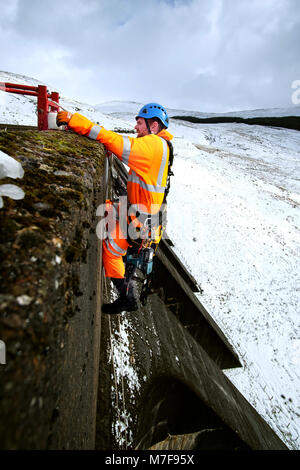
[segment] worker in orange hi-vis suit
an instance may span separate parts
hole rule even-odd
[[[136,138],[121,135],[94,123],[78,113],[72,114],[66,111],[62,111],[57,114],[57,126],[65,125],[77,133],[99,141],[122,162],[130,168],[127,184],[128,216],[125,231],[120,229],[120,222],[116,221],[113,228],[103,242],[103,263],[106,277],[110,277],[120,294],[116,302],[102,305],[102,312],[112,314],[135,311],[138,307],[132,279],[134,271],[124,266],[123,258],[126,254],[128,248],[135,244],[143,247],[144,238],[132,237],[128,229],[132,222],[138,233],[145,224],[145,220],[151,216],[158,214],[166,200],[166,194],[169,188],[170,163],[173,158],[172,146],[170,142],[173,137],[167,130],[169,123],[169,119],[165,108],[157,103],[150,103],[143,106],[136,117]],[[159,242],[160,238],[159,231],[161,227],[155,227],[155,243]],[[152,228],[150,233],[153,239]],[[108,211],[110,206],[108,200]]]

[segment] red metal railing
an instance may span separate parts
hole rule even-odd
[[[24,95],[37,96],[37,104],[38,126],[39,130],[48,130],[48,115],[49,111],[54,112],[59,110],[59,93],[55,92],[49,93],[46,86],[42,85],[34,86],[16,84],[5,82],[0,82],[0,90],[11,93]]]

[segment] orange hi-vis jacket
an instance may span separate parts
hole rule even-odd
[[[107,149],[113,153],[124,163],[130,168],[127,185],[127,189],[128,203],[135,206],[140,213],[156,214],[159,210],[163,202],[168,173],[169,147],[166,141],[170,141],[173,137],[169,132],[163,130],[156,135],[152,134],[137,138],[123,136],[115,132],[107,130],[101,126],[95,124],[80,114],[74,113],[67,126],[77,133],[99,141],[104,144]]]

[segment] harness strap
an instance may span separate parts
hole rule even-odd
[[[166,186],[164,198],[163,203],[167,202],[166,201],[166,199],[170,189],[170,177],[174,175],[171,168],[172,168],[174,157],[174,151],[172,143],[170,141],[166,140],[167,143],[169,148],[169,155],[168,168],[168,172]]]

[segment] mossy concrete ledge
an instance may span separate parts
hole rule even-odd
[[[1,180],[0,184],[9,183],[18,185],[25,193],[24,199],[18,201],[4,197],[4,206],[0,211],[0,236],[1,276],[0,299],[0,338],[6,345],[6,363],[0,365],[0,449],[90,449],[94,448],[100,340],[101,268],[101,246],[96,234],[96,208],[104,200],[103,177],[105,153],[102,145],[67,131],[0,130],[0,150],[20,161],[24,170],[24,178],[17,180],[6,178]]]

